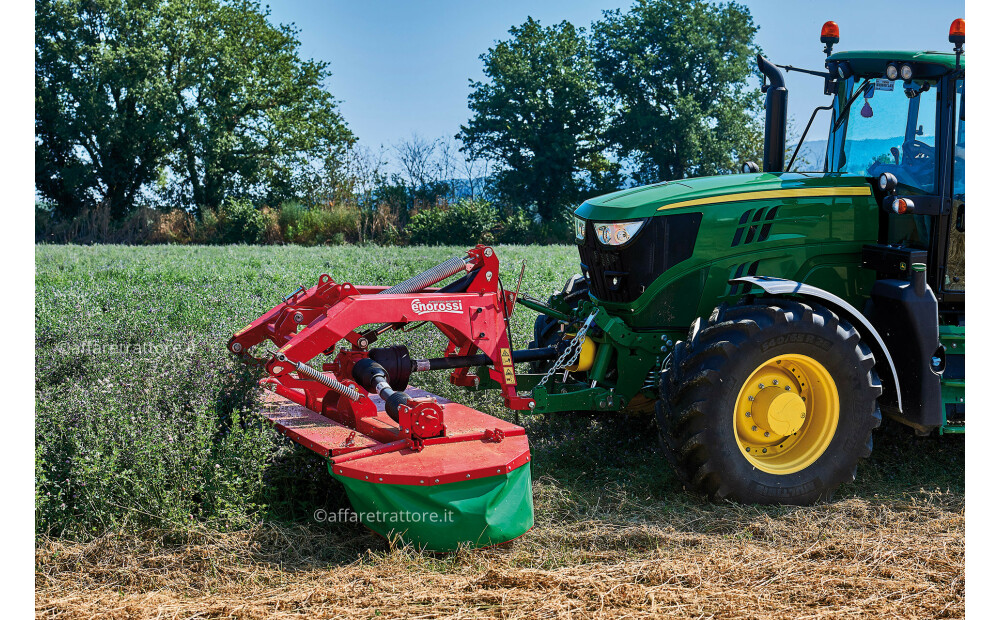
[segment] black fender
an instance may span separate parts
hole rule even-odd
[[[780,278],[765,276],[745,276],[729,280],[731,284],[746,283],[759,287],[771,296],[787,296],[794,295],[817,300],[840,315],[845,316],[858,330],[875,355],[880,378],[885,376],[886,372],[892,377],[882,397],[886,403],[902,413],[901,391],[898,373],[887,346],[870,321],[858,310],[841,298],[827,291],[807,284]]]

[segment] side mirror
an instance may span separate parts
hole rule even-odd
[[[964,200],[960,203],[959,203],[955,210],[955,228],[957,232],[964,233],[965,231],[965,223],[964,219],[965,211],[965,204]]]
[[[915,132],[916,135],[920,136],[924,135],[923,126],[924,125],[919,125]]]

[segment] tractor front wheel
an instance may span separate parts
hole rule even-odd
[[[703,330],[693,326],[687,341],[676,343],[661,377],[661,397],[656,409],[659,432],[669,460],[686,487],[718,500],[731,499],[746,503],[806,504],[830,497],[839,484],[854,480],[858,461],[872,452],[872,432],[882,420],[876,401],[881,393],[873,356],[855,328],[828,309],[787,299],[764,299],[749,305],[717,308]]]

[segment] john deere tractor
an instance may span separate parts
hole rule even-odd
[[[950,35],[954,52],[831,52],[840,35],[834,22],[824,24],[825,72],[778,66],[758,56],[766,94],[764,162],[746,162],[742,174],[666,182],[589,199],[574,212],[581,271],[545,303],[502,286],[497,251],[483,244],[393,286],[355,285],[322,273],[314,287],[301,286],[231,338],[228,351],[267,372],[261,383],[275,391],[265,416],[285,435],[323,456],[368,528],[434,550],[503,543],[524,534],[533,524],[529,447],[525,428],[412,386],[416,373],[447,370],[452,384],[472,390],[498,389],[507,408],[527,412],[595,411],[620,414],[654,412],[668,460],[687,487],[715,498],[752,502],[809,503],[830,495],[872,451],[872,434],[885,414],[922,434],[964,432],[964,20],[955,20]],[[820,109],[832,111],[824,171],[792,172],[800,145],[785,163],[786,96],[781,69],[816,74],[833,102],[814,111],[803,139]],[[430,324],[448,341],[440,358],[415,359],[405,345],[372,347],[382,334]],[[509,325],[515,303],[539,312],[532,344],[516,350]],[[395,521],[402,511],[420,520]]]
[[[886,415],[922,434],[964,432],[964,20],[955,20],[949,34],[953,52],[864,51],[831,53],[840,33],[834,21],[823,25],[821,41],[826,47],[825,71],[810,71],[756,59],[764,79],[766,108],[763,165],[745,162],[742,174],[676,180],[589,199],[574,212],[582,273],[550,300],[535,323],[535,346],[579,344],[572,366],[563,366],[534,394],[537,410],[654,410],[669,461],[687,487],[716,498],[752,502],[807,503],[829,496],[839,484],[853,480],[859,460],[872,452],[872,433]],[[795,155],[785,162],[786,92],[781,69],[816,75],[833,102],[814,111],[805,134],[820,110],[831,110],[824,169],[793,173]]]

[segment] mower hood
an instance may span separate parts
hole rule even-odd
[[[576,215],[587,220],[602,221],[626,221],[666,214],[678,210],[703,211],[715,203],[791,196],[796,190],[809,194],[827,189],[836,192],[855,187],[861,192],[870,193],[870,186],[864,177],[837,173],[749,173],[684,179],[625,190],[589,199],[575,211]],[[758,192],[768,192],[762,195],[753,195]]]

